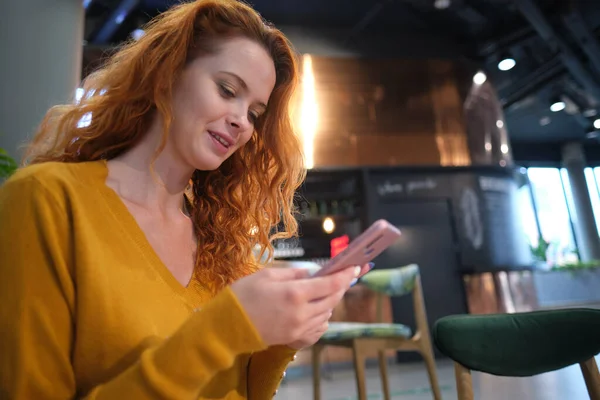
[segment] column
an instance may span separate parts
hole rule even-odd
[[[572,142],[563,146],[562,153],[563,165],[567,169],[576,216],[576,223],[574,223],[575,233],[579,250],[581,261],[585,262],[595,260],[600,260],[600,240],[598,233],[590,197],[584,172],[586,162],[582,144],[578,142]]]
[[[2,60],[0,64],[0,147],[5,148],[16,160],[22,157],[22,147],[32,136],[47,110],[54,105],[70,101],[80,81],[82,58],[84,26],[84,9],[82,0],[17,0],[4,2],[0,18],[0,49],[2,53]]]

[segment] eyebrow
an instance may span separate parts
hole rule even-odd
[[[227,71],[219,71],[223,74],[229,75],[230,76],[235,79],[244,90],[248,90],[248,87],[245,81],[238,75],[234,73]],[[258,102],[258,104],[261,108],[266,109],[267,107],[266,103]]]

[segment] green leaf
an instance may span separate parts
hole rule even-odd
[[[0,147],[0,179],[4,180],[13,174],[18,168],[18,164],[13,158],[9,156],[6,150]]]

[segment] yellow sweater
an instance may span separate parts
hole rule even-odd
[[[278,387],[287,364],[293,359],[295,351],[285,346],[266,347],[229,287],[213,298],[203,288],[202,282],[192,280],[188,287],[181,286],[156,255],[132,216],[115,192],[105,185],[107,173],[106,161],[73,164],[47,163],[27,167],[19,171],[0,188],[0,398],[15,399],[196,399],[270,399]]]

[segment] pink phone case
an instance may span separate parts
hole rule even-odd
[[[368,229],[351,242],[346,249],[333,258],[320,269],[314,276],[321,276],[333,273],[345,268],[352,266],[361,266],[369,262],[380,254],[388,247],[394,243],[401,235],[401,231],[384,219],[380,219],[372,224]]]

